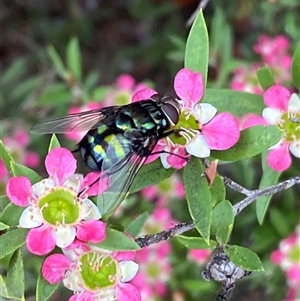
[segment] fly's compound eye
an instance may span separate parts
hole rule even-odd
[[[162,109],[166,116],[169,120],[171,122],[175,125],[178,123],[179,119],[179,111],[177,107],[171,103],[166,103],[162,105]]]

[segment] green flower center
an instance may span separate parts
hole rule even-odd
[[[147,269],[147,276],[148,274],[151,278],[158,279],[161,273],[161,270],[160,265],[159,265],[155,263],[156,264],[148,264]]]
[[[292,248],[291,249],[288,254],[288,258],[293,262],[295,263],[299,263],[300,261],[300,247],[297,245],[296,245]]]
[[[39,201],[39,208],[40,208],[44,218],[49,224],[56,226],[59,224],[73,224],[77,222],[79,218],[80,209],[79,208],[79,204],[77,201],[77,196],[70,191],[62,188],[57,188],[52,191],[43,197]]]
[[[281,116],[281,120],[279,121],[277,125],[282,132],[284,132],[285,136],[285,140],[289,142],[292,142],[296,140],[300,140],[300,127],[299,122],[292,121],[294,120],[292,119],[299,120],[300,118],[300,113],[293,114],[293,118],[291,118],[289,113],[287,112]]]
[[[119,280],[117,274],[117,264],[115,260],[110,256],[105,254],[101,254],[92,251],[92,252],[84,254],[81,258],[80,262],[81,264],[81,275],[86,287],[92,290],[96,290],[100,288],[106,288],[110,287],[115,286],[116,282]]]
[[[175,131],[169,137],[173,143],[177,144],[184,145],[187,143],[187,139],[192,138],[192,136],[199,132],[199,123],[198,121],[193,114],[187,115],[189,113],[184,111],[185,112],[181,112],[181,114],[179,118],[179,121],[175,127]]]

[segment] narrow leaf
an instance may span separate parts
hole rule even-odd
[[[150,186],[158,184],[164,180],[170,177],[175,171],[173,168],[167,169],[163,168],[159,159],[158,159],[153,162],[149,164],[145,164],[140,170],[135,178],[131,187],[130,188],[129,192],[132,193],[139,191],[144,188]]]
[[[262,160],[262,164],[263,174],[260,182],[259,189],[265,188],[273,185],[276,184],[281,174],[280,172],[277,172],[270,168],[268,164],[267,163],[266,159],[268,151],[263,152]],[[272,195],[268,196],[266,196],[258,198],[255,203],[256,203],[256,212],[257,218],[259,223],[262,224],[269,205]]]
[[[209,103],[216,107],[219,112],[230,112],[235,115],[241,115],[249,113],[261,114],[261,113],[265,106],[263,99],[261,95],[251,94],[249,93],[226,89],[212,89],[208,88],[205,92],[204,98],[201,102]]]
[[[54,134],[52,134],[50,141],[49,147],[48,150],[48,154],[52,149],[60,147],[60,143],[56,135]]]
[[[81,78],[81,57],[79,44],[77,38],[72,38],[67,47],[67,59],[68,67],[74,77],[79,81]]]
[[[210,240],[208,244],[207,241],[202,238],[198,237],[191,237],[180,235],[176,235],[175,237],[178,241],[189,249],[214,249],[217,244],[215,241],[211,240]]]
[[[265,66],[263,67],[262,67],[257,70],[257,74],[258,80],[260,84],[264,91],[265,91],[270,87],[276,84],[275,81],[274,76],[272,72],[268,67],[269,66]]]
[[[60,56],[59,55],[55,49],[52,45],[51,45],[47,47],[47,51],[49,56],[53,63],[57,73],[64,79],[65,77],[66,71],[63,63]]]
[[[19,164],[15,162],[11,162],[11,169],[13,173],[14,176],[25,176],[30,180],[32,184],[39,182],[42,178],[37,172],[28,167],[21,164]]]
[[[25,300],[24,294],[25,286],[25,282],[23,261],[22,254],[20,250],[17,250],[13,255],[10,261],[6,277],[5,278],[5,282],[8,296],[7,297],[14,300],[21,300],[21,301]]]
[[[9,228],[10,226],[1,222],[0,223],[0,231],[2,231]]]
[[[144,226],[146,221],[148,218],[148,212],[145,212],[140,215],[127,226],[124,232],[128,233],[132,235],[132,237],[137,237],[141,232]]]
[[[132,250],[136,250],[140,249],[139,245],[132,239],[121,232],[110,228],[108,228],[106,233],[106,237],[104,241],[96,245],[98,246],[98,247],[110,250],[127,251]]]
[[[57,289],[59,285],[60,284],[51,284],[46,281],[42,276],[40,272],[37,282],[36,295],[36,301],[45,301],[50,299],[50,298]]]
[[[255,126],[242,131],[241,130],[241,135],[239,140],[234,146],[227,150],[221,151],[211,151],[211,157],[225,161],[236,161],[252,157],[263,152],[265,150],[274,145],[281,139],[282,135],[280,131],[277,126]]]
[[[14,162],[14,160],[6,146],[4,144],[2,140],[0,138],[0,157],[2,160],[4,164],[7,169],[7,170],[11,171],[11,167],[10,163],[13,162]]]
[[[225,199],[226,191],[225,187],[224,182],[220,175],[217,174],[210,188],[211,194],[212,206],[214,206]]]
[[[194,222],[196,228],[201,235],[205,241],[209,242],[210,232],[210,228],[212,212],[211,196],[206,177],[203,175],[204,169],[200,162],[201,161],[197,158],[193,156],[185,168],[184,167],[183,178],[184,184],[188,207],[191,216]]]
[[[294,53],[292,61],[292,65],[291,69],[292,79],[293,84],[299,91],[300,89],[300,43],[299,43]]]
[[[193,24],[186,42],[185,58],[184,67],[194,71],[200,72],[202,74],[205,84],[207,80],[208,64],[209,46],[207,29],[202,10],[201,10],[195,20]]]
[[[0,258],[3,258],[19,248],[25,243],[25,239],[28,232],[28,229],[19,228],[7,232],[1,235],[0,238],[0,243],[1,249]]]
[[[249,249],[242,247],[234,245],[229,245],[224,248],[224,250],[230,259],[235,265],[240,267],[244,269],[244,270],[255,271],[263,271],[264,269],[258,255]]]
[[[231,204],[228,200],[224,200],[216,205],[217,206],[213,209],[212,218],[212,231],[215,233],[217,242],[221,245],[225,245],[228,241],[233,227],[234,219],[234,212]]]
[[[24,207],[21,207],[17,206],[10,202],[4,209],[1,213],[0,218],[2,222],[10,226],[11,227],[15,227],[19,224],[19,220],[21,215],[24,210]]]

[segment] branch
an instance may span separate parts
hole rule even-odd
[[[300,176],[296,176],[290,179],[263,189],[252,190],[248,190],[226,177],[224,177],[224,184],[233,189],[248,196],[233,206],[235,216],[239,214],[242,210],[252,203],[258,198],[263,196],[272,195],[280,191],[288,189],[297,184],[300,184]],[[195,228],[194,222],[190,221],[190,222],[178,224],[171,228],[152,235],[147,235],[140,237],[135,240],[138,245],[142,248],[158,242],[168,240],[178,234],[181,234]]]

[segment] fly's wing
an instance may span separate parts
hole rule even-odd
[[[130,187],[133,181],[139,170],[143,165],[147,158],[147,156],[134,152],[128,143],[124,143],[123,147],[125,155],[119,158],[119,161],[104,172],[104,177],[107,176],[109,177],[109,186],[107,190],[97,196],[97,204],[100,211],[103,215],[112,213],[121,203],[127,195]],[[148,145],[152,145],[150,151],[152,151],[157,141],[152,142]],[[107,152],[109,156],[110,147],[108,147]],[[123,136],[124,138],[124,142],[129,140]],[[101,178],[100,180],[100,186],[101,184]]]
[[[32,128],[30,132],[41,134],[62,133],[66,133],[75,131],[80,132],[84,132],[98,127],[100,121],[108,125],[112,123],[116,114],[121,108],[120,106],[114,106],[101,109],[92,110],[84,112],[79,113],[71,114],[64,116],[53,118],[47,119],[39,123]]]

